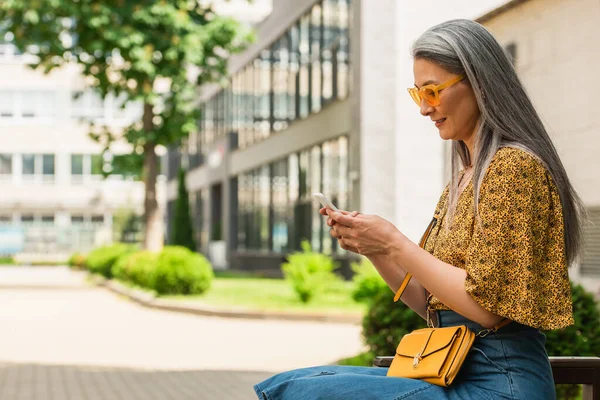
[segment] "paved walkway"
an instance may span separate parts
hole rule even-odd
[[[81,275],[64,268],[1,267],[0,272],[0,346],[0,400],[50,400],[208,399],[254,399],[252,384],[278,371],[306,366],[330,363],[340,358],[357,354],[363,349],[360,338],[360,326],[325,323],[247,320],[204,317],[148,309],[116,296],[104,289],[88,286]]]

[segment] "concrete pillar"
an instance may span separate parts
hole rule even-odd
[[[394,182],[397,171],[394,167],[395,161],[396,82],[397,70],[394,54],[396,46],[395,19],[396,0],[382,0],[375,2],[363,0],[352,2],[351,43],[351,58],[353,79],[352,94],[353,119],[350,140],[350,150],[351,208],[358,202],[361,212],[374,213],[392,221],[396,219]],[[352,179],[360,177],[359,181]]]

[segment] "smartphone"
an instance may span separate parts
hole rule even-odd
[[[324,195],[322,193],[316,192],[317,193],[313,193],[313,197],[319,201],[324,207],[332,209],[334,211],[339,212],[339,211],[335,205]]]

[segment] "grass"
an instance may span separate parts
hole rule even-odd
[[[353,286],[351,282],[337,282],[324,292],[318,295],[308,304],[301,303],[289,283],[283,280],[233,275],[222,275],[215,278],[208,292],[200,296],[164,296],[164,298],[191,301],[213,306],[232,307],[249,309],[261,311],[312,312],[365,313],[366,306],[353,300],[351,295]]]
[[[13,258],[11,257],[0,257],[0,265],[14,265],[15,263]]]
[[[353,357],[345,358],[337,361],[335,364],[339,365],[352,366],[372,366],[375,355],[369,351],[361,353]]]

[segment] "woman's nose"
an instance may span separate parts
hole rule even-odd
[[[433,112],[434,109],[435,108],[430,105],[424,100],[421,100],[420,109],[420,113],[424,116],[426,116]]]

